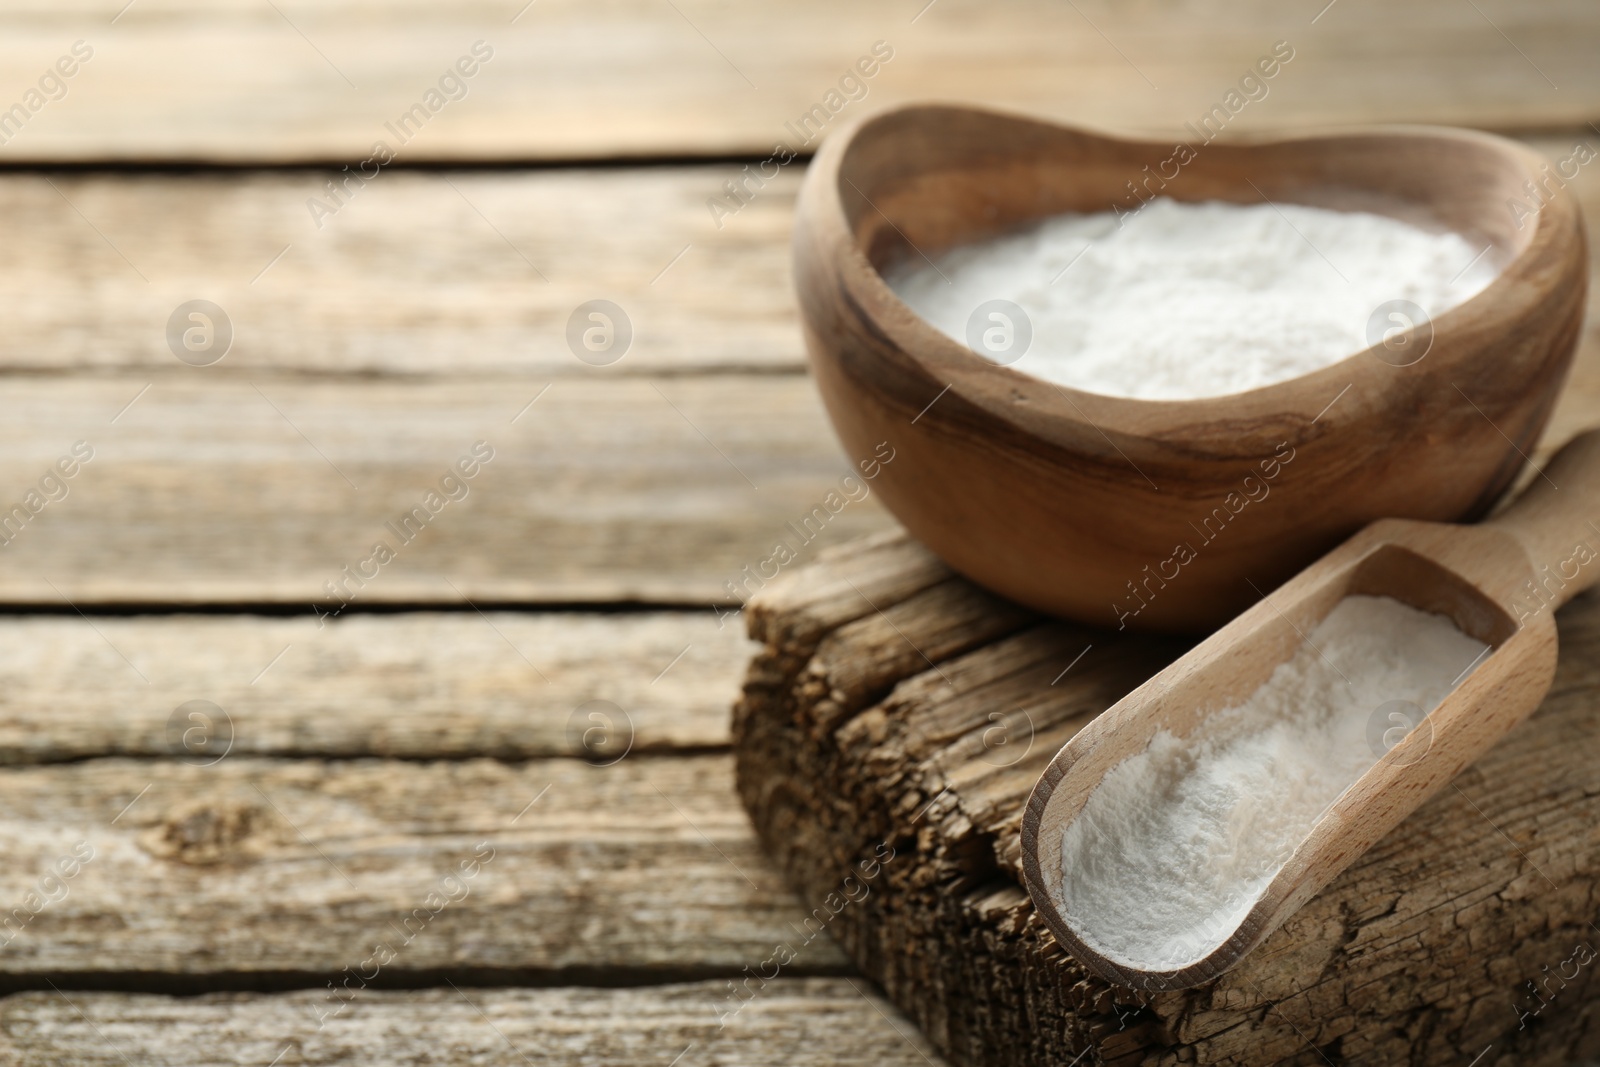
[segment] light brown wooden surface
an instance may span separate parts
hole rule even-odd
[[[339,607],[324,587],[386,542],[397,555],[357,592],[355,603],[424,604],[639,601],[694,605],[733,601],[724,584],[771,555],[779,538],[804,549],[786,523],[800,523],[853,469],[839,453],[806,378],[789,375],[557,381],[535,379],[519,385],[479,380],[285,382],[205,379],[195,374],[158,381],[131,375],[71,378],[19,376],[6,385],[13,416],[0,425],[0,482],[16,502],[77,439],[89,442],[96,455],[69,484],[68,497],[45,506],[0,553],[0,599],[56,607],[100,603],[287,603]],[[449,503],[409,545],[390,531],[479,439],[496,449],[459,502]],[[824,543],[885,526],[886,519],[870,495],[812,523]]]
[[[1298,57],[1264,99],[1247,107],[1234,125],[1244,129],[1378,121],[1438,121],[1524,129],[1580,124],[1600,111],[1600,77],[1591,61],[1598,16],[1581,0],[1550,3],[1342,0],[1336,5],[1208,2],[1174,6],[1031,2],[994,6],[975,0],[785,3],[742,9],[700,0],[612,0],[600,8],[573,0],[478,0],[450,5],[354,0],[331,4],[141,0],[123,12],[125,0],[34,1],[9,7],[0,57],[7,93],[18,96],[76,39],[91,43],[96,55],[70,82],[67,97],[46,106],[2,152],[13,160],[361,161],[385,126],[414,103],[474,41],[484,40],[496,54],[468,83],[467,98],[446,105],[402,151],[402,159],[534,159],[769,152],[791,122],[818,102],[878,39],[894,48],[894,57],[869,83],[866,105],[933,97],[981,101],[1104,126],[1174,132],[1209,108],[1280,38],[1292,42]]]
[[[315,1065],[362,1063],[405,1065],[460,1063],[499,1067],[568,1062],[603,1067],[680,1063],[686,1065],[717,1063],[811,1067],[866,1062],[883,1067],[925,1067],[933,1061],[925,1039],[861,979],[777,979],[719,1028],[717,1012],[728,1010],[725,981],[630,989],[482,989],[469,986],[422,991],[354,994],[341,1013],[316,1026],[320,1012],[333,1012],[325,991],[308,990],[275,996],[219,995],[188,999],[79,992],[31,993],[0,1000],[0,1050],[15,1067],[94,1067],[153,1062],[179,1067],[229,1063]]]
[[[938,1063],[892,1031],[891,1010],[833,978],[779,978],[719,1034],[705,999],[760,965],[806,916],[755,844],[729,788],[724,715],[746,646],[733,619],[719,632],[706,601],[847,470],[801,370],[787,259],[796,163],[719,228],[706,205],[881,38],[896,54],[836,120],[898,100],[960,97],[1125,130],[1175,131],[1207,110],[1281,36],[1297,58],[1228,128],[1241,138],[1308,123],[1419,120],[1560,132],[1556,155],[1600,113],[1591,5],[1500,0],[1163,6],[954,0],[734,7],[694,2],[225,3],[28,0],[0,12],[0,110],[17,101],[76,39],[96,55],[0,152],[7,327],[1,334],[0,502],[17,500],[80,435],[97,457],[0,557],[0,672],[0,881],[15,908],[65,844],[93,839],[105,848],[0,955],[0,1023],[0,1059],[27,1064],[545,1062]],[[817,724],[846,716],[887,677],[922,661],[896,630],[927,614],[895,605],[932,580],[941,621],[916,642],[942,660],[1029,624],[892,541],[785,624],[786,640],[816,643]],[[318,632],[305,601],[478,435],[502,448],[495,464],[364,593],[363,602],[450,610],[348,616]],[[414,907],[480,831],[505,847],[397,960],[394,982],[429,987],[368,994],[321,1031],[307,1007]],[[480,37],[497,56],[351,204],[316,227],[305,202]],[[198,296],[222,303],[240,330],[229,356],[204,370],[176,363],[161,333],[174,304]],[[576,302],[615,299],[638,328],[628,356],[609,369],[580,365],[562,335]],[[214,699],[232,721],[234,749],[212,768],[173,755],[166,722],[183,699]],[[578,760],[571,715],[591,699],[615,702],[633,725],[636,749],[612,768]],[[986,826],[1015,812],[1014,771],[955,766],[964,811]],[[1283,1025],[1336,1027],[1346,1008],[1317,989],[1315,1011],[1292,1000],[1235,1035],[1295,1055]],[[1596,420],[1600,365],[1591,339],[1551,431],[1556,440]],[[857,532],[893,529],[873,501],[851,506],[802,557]],[[1225,1028],[1247,1002],[1234,990],[1183,1019],[1190,1034]],[[919,724],[925,743],[988,709],[970,693]],[[282,604],[299,616],[164,614],[192,604]],[[822,934],[793,972],[834,974],[850,965]],[[1394,915],[1362,926],[1363,945],[1413,936],[1403,898]],[[1344,998],[1375,1011],[1407,990],[1379,981]],[[211,985],[258,992],[195,999],[92,990],[197,991]],[[543,162],[622,158],[650,165],[566,170]],[[553,786],[514,826],[499,807]],[[1533,804],[1538,833],[1562,834],[1562,812]],[[1470,851],[1449,872],[1491,868],[1500,855]],[[154,615],[100,615],[99,605],[133,599]],[[186,160],[291,168],[186,171]],[[1545,943],[1533,929],[1515,964],[1533,966]],[[632,614],[641,599],[688,610]],[[1056,647],[1038,636],[1011,664]],[[596,612],[541,611],[579,599]],[[887,610],[864,617],[862,592]]]
[[[478,377],[600,377],[656,371],[799,370],[804,362],[793,320],[787,244],[798,168],[787,171],[719,229],[704,203],[731,175],[727,166],[599,170],[394,172],[372,183],[350,205],[317,226],[305,204],[328,180],[320,170],[146,175],[0,173],[0,199],[12,220],[0,288],[29,298],[14,302],[0,357],[5,369],[35,371],[132,367],[151,372],[189,372],[169,351],[163,329],[174,308],[189,299],[207,298],[224,308],[236,331],[232,351],[203,373],[207,379],[262,375]],[[635,335],[625,355],[610,368],[590,367],[575,358],[564,337],[568,319],[580,302],[609,298],[627,312]]]
[[[590,379],[652,372],[801,371],[804,362],[790,279],[789,235],[799,174],[788,169],[719,230],[703,206],[730,171],[706,167],[391,174],[317,231],[302,202],[325,178],[296,171],[232,174],[53,174],[58,193],[37,173],[0,174],[11,256],[0,262],[0,289],[29,297],[12,303],[9,329],[0,338],[0,368],[27,373],[123,369],[189,380],[315,376],[527,379],[535,388],[554,378]],[[165,343],[163,324],[180,301],[209,298],[227,310],[236,331],[234,349],[203,372],[177,363]],[[613,367],[580,364],[565,344],[565,322],[579,303],[598,296],[619,302],[635,324],[633,347]],[[1600,134],[1579,126],[1566,136],[1530,137],[1525,142],[1554,162],[1566,158],[1580,140],[1600,147]],[[1571,184],[1592,226],[1600,215],[1600,168],[1589,166]],[[1591,264],[1600,256],[1600,241],[1590,241]]]
[[[769,958],[779,943],[794,942],[805,913],[759,850],[731,789],[731,763],[726,755],[653,757],[637,753],[606,767],[575,759],[518,761],[266,760],[228,756],[213,764],[115,759],[6,770],[0,777],[0,830],[9,860],[0,875],[0,900],[22,902],[58,860],[86,841],[94,852],[57,901],[40,908],[5,946],[3,983],[41,989],[47,975],[70,975],[69,984],[91,983],[94,973],[141,975],[147,984],[198,992],[217,981],[250,989],[274,981],[317,987],[389,946],[386,975],[495,975],[507,980],[633,976],[633,981],[728,973]],[[843,957],[833,941],[819,936],[804,946],[789,973],[838,972]]]
[[[508,250],[490,230],[428,229],[430,248],[475,233],[440,261],[484,266],[482,283],[505,299],[462,295],[466,313],[433,284],[435,259],[368,254],[387,217],[363,218],[354,208],[329,222],[332,241],[301,260],[293,249],[251,288],[246,268],[271,258],[293,176],[222,178],[59,178],[60,185],[154,279],[148,286],[66,205],[34,176],[0,176],[0,192],[15,202],[21,253],[0,268],[10,289],[25,293],[3,345],[12,415],[0,427],[0,480],[15,501],[77,437],[97,447],[97,458],[0,557],[0,601],[49,605],[119,602],[310,602],[441,474],[445,465],[480,435],[501,449],[472,490],[362,592],[366,603],[460,603],[445,578],[474,601],[727,601],[724,583],[770,554],[785,525],[809,512],[848,469],[807,380],[790,374],[716,372],[730,361],[750,371],[794,369],[798,357],[785,245],[793,186],[772,189],[703,249],[693,248],[656,284],[682,286],[655,306],[702,317],[702,330],[677,320],[610,369],[584,366],[562,348],[563,303],[540,304],[536,325],[497,326],[518,289],[541,294],[546,286],[521,274],[497,289]],[[608,204],[641,204],[639,219],[676,202],[686,244],[693,234],[691,189],[704,170],[609,172],[596,183],[557,172],[458,179],[483,206],[544,205],[522,218],[529,227],[554,226],[571,254],[568,298],[589,292],[571,280],[594,272],[652,290],[637,262],[641,243],[670,250],[677,240],[602,229]],[[213,367],[188,368],[165,352],[161,326],[174,301],[200,292],[240,311],[237,349]],[[1600,339],[1592,320],[1547,441],[1558,442],[1598,420]],[[833,519],[825,543],[885,525],[874,497]],[[431,200],[430,178],[395,174],[397,207]],[[1600,171],[1588,167],[1574,186],[1591,220],[1600,219]],[[1532,142],[1553,159],[1567,152],[1577,133]],[[184,205],[199,202],[216,226],[196,226]],[[597,249],[579,239],[588,231],[614,234]],[[447,340],[464,330],[476,341],[459,351]],[[389,322],[397,306],[418,318]],[[222,258],[240,269],[207,271]]]
[[[1553,981],[1537,1001],[1523,983],[1544,980],[1593,938],[1593,885],[1600,863],[1595,784],[1600,598],[1581,595],[1559,617],[1562,657],[1556,681],[1540,710],[1335,880],[1234,970],[1198,989],[1150,993],[1112,986],[1075,963],[1053,940],[1021,887],[1019,828],[1028,791],[1053,753],[1098,714],[1182,651],[1181,643],[976,612],[967,616],[965,642],[935,644],[950,627],[946,576],[881,542],[868,553],[841,549],[761,596],[750,617],[766,648],[754,661],[734,723],[739,787],[765,842],[810,906],[822,905],[852,867],[887,840],[897,851],[862,907],[841,910],[835,928],[856,964],[885,987],[953,1061],[961,1063],[1244,1064],[1487,1064],[1499,1067],[1576,1064],[1600,1052],[1587,985]],[[858,596],[853,613],[836,608],[827,590],[868,560],[880,576],[874,609]],[[932,664],[884,665],[873,635],[890,632],[928,651]],[[821,609],[830,624],[808,625]]]
[[[352,615],[319,629],[313,619],[222,616],[99,617],[90,625],[77,616],[0,616],[0,764],[47,763],[109,755],[182,758],[220,754],[298,758],[379,756],[401,759],[590,757],[605,761],[621,754],[716,750],[728,744],[728,716],[750,648],[737,617],[719,622],[710,608],[700,612],[626,614],[473,612]],[[196,698],[216,703],[222,715],[184,746],[183,731],[193,725],[178,707]]]

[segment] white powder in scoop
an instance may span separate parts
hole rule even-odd
[[[1493,260],[1456,233],[1432,233],[1390,217],[1288,204],[1187,203],[1161,197],[1121,224],[1113,213],[1053,216],[1030,230],[952,249],[933,263],[913,254],[885,277],[906,304],[943,332],[966,345],[970,318],[987,301],[1003,298],[1022,308],[1031,326],[1031,343],[1019,360],[995,359],[1036,377],[1100,394],[1147,399],[1187,399],[1236,393],[1309,373],[1369,347],[1368,324],[1382,303],[1407,299],[1433,318],[1484,288],[1498,272]],[[1380,313],[1385,328],[1404,323]]]
[[[1091,794],[1081,814],[1064,828],[1059,901],[1083,941],[1111,960],[1144,970],[1174,970],[1204,958],[1228,939],[1315,822],[1404,732],[1374,745],[1370,731],[1394,728],[1385,710],[1404,700],[1428,713],[1488,647],[1462,633],[1452,622],[1385,597],[1353,596],[1342,599],[1289,660],[1243,703],[1211,715],[1197,735],[1182,739],[1162,730],[1145,750],[1114,767]]]

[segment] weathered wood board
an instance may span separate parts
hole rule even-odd
[[[370,185],[346,208],[316,226],[304,205],[327,180],[326,172],[0,174],[0,205],[8,219],[8,256],[0,265],[0,291],[29,294],[9,305],[8,328],[0,339],[0,372],[31,373],[135,370],[157,381],[410,376],[543,383],[558,378],[601,379],[622,375],[799,372],[805,367],[791,286],[788,243],[799,167],[771,181],[739,212],[716,223],[703,202],[739,169],[726,165],[593,170],[397,171]],[[178,363],[168,345],[165,325],[180,302],[208,298],[228,314],[235,339],[225,357],[200,371]],[[604,367],[581,363],[566,340],[567,322],[581,302],[602,298],[615,302],[629,318],[634,336],[620,359]],[[1556,164],[1582,142],[1600,150],[1600,132],[1580,125],[1567,133],[1525,139]],[[1593,225],[1600,223],[1600,167],[1589,165],[1570,184]]]
[[[0,265],[0,289],[29,296],[9,304],[9,327],[0,341],[0,368],[29,372],[128,368],[210,379],[283,375],[519,378],[528,375],[598,378],[647,372],[796,371],[804,366],[789,279],[788,237],[799,167],[786,171],[720,227],[704,204],[738,168],[720,166],[609,169],[396,171],[372,182],[336,214],[314,219],[306,204],[322,192],[331,174],[316,170],[229,173],[0,173],[10,255]],[[221,306],[233,328],[232,346],[219,361],[197,372],[175,360],[165,329],[175,307],[198,298]],[[615,360],[602,367],[579,361],[567,339],[567,322],[581,303],[612,300],[627,318],[632,340],[590,358]]]
[[[522,1067],[558,1063],[611,1067],[677,1063],[689,1067],[715,1063],[807,1067],[860,1063],[888,1067],[927,1067],[936,1061],[925,1039],[860,979],[778,979],[732,1012],[727,981],[630,989],[565,988],[517,989],[464,987],[402,992],[353,991],[331,1009],[316,990],[269,996],[228,994],[179,999],[84,992],[39,992],[0,999],[0,1057],[15,1067],[122,1067],[155,1061],[170,1067],[233,1064],[327,1067],[357,1063],[390,1065],[473,1064],[482,1067]]]
[[[381,138],[405,161],[562,159],[771,153],[776,142],[804,146],[786,127],[818,105],[843,115],[865,106],[932,97],[983,101],[1103,126],[1177,132],[1221,102],[1278,39],[1296,50],[1292,63],[1232,119],[1228,129],[1383,121],[1440,121],[1526,129],[1578,124],[1600,113],[1600,74],[1591,60],[1600,16],[1580,0],[1532,5],[1506,0],[1340,0],[1336,3],[1202,2],[1154,7],[1104,2],[984,4],[979,0],[777,3],[746,8],[701,0],[612,0],[601,7],[575,0],[478,0],[439,6],[419,0],[249,3],[191,0],[33,0],[7,6],[0,56],[9,105],[79,40],[94,56],[0,150],[11,161],[363,162]],[[894,53],[868,80],[840,83],[879,40]],[[427,110],[403,140],[386,127],[418,104]],[[472,76],[440,87],[440,78],[463,56]],[[494,54],[474,64],[468,52],[478,40]]]
[[[499,235],[437,176],[395,173],[303,247],[290,242],[304,176],[61,176],[55,181],[116,245],[113,249],[36,175],[0,175],[0,201],[16,205],[18,253],[0,267],[5,286],[38,296],[20,303],[0,350],[14,416],[0,427],[0,480],[16,503],[76,438],[97,448],[95,461],[0,554],[0,602],[47,606],[137,603],[336,604],[322,583],[339,580],[476,438],[499,449],[471,492],[359,591],[357,602],[373,603],[730,602],[725,583],[759,560],[850,471],[800,365],[784,242],[794,185],[785,179],[720,232],[699,220],[698,189],[715,175],[706,167],[581,174],[463,174],[451,179],[522,246],[552,250],[549,283],[537,281]],[[639,311],[639,350],[610,367],[587,367],[564,348],[564,320],[593,277],[618,279],[610,296]],[[177,300],[204,294],[237,312],[237,350],[212,367],[186,367],[165,350],[164,321]],[[1570,387],[1556,414],[1553,440],[1594,422],[1600,391],[1600,336],[1592,316]],[[867,498],[832,518],[820,544],[885,527],[885,515]],[[388,219],[415,218],[438,259],[400,256]],[[1600,172],[1588,167],[1572,187],[1600,221]],[[1555,160],[1586,133],[1532,141]],[[264,276],[251,280],[282,242],[292,247]],[[606,228],[617,210],[630,224]]]
[[[770,957],[778,944],[799,942],[804,913],[756,844],[733,792],[728,755],[628,756],[606,767],[571,758],[523,761],[271,760],[202,754],[180,760],[103,759],[0,770],[0,838],[7,861],[0,871],[0,897],[13,924],[5,927],[0,989],[44,989],[46,981],[184,992],[322,985],[379,963],[386,981],[416,984],[469,975],[510,983],[631,979],[631,983],[735,974]],[[807,939],[787,974],[839,973],[843,954],[828,937]]]
[[[786,524],[802,522],[833,493],[845,503],[812,521],[813,540],[826,541],[884,527],[887,520],[864,481],[845,499],[840,481],[856,469],[840,454],[809,380],[797,374],[511,383],[481,380],[285,381],[16,376],[6,384],[10,416],[0,426],[0,511],[9,512],[80,439],[95,456],[0,549],[0,601],[59,608],[96,603],[181,604],[293,604],[305,611],[371,604],[642,602],[707,605],[734,599],[724,585],[770,554],[780,537],[811,551]],[[452,473],[478,440],[495,451],[470,481]],[[395,527],[422,503],[435,514],[407,541]],[[381,541],[395,557],[386,563],[373,550]]]
[[[1081,969],[1055,944],[1021,889],[1018,837],[1022,805],[1043,764],[1078,728],[1181,651],[1181,644],[1038,621],[951,578],[913,543],[883,537],[829,554],[760,593],[750,612],[752,634],[766,645],[752,664],[734,721],[739,790],[768,850],[812,909],[833,909],[849,875],[886,843],[897,853],[864,901],[839,908],[830,925],[857,964],[957,1063],[1262,1064],[1566,1065],[1600,1052],[1600,1016],[1582,948],[1598,939],[1594,895],[1600,868],[1600,598],[1586,594],[1560,613],[1561,666],[1550,696],[1535,715],[1334,882],[1235,970],[1196,990],[1152,994],[1112,987]]]
[[[729,711],[751,648],[738,618],[722,619],[709,608],[699,612],[582,613],[448,612],[349,615],[319,628],[313,619],[238,615],[100,616],[88,622],[77,616],[0,616],[0,764],[54,763],[112,755],[185,758],[212,755],[318,758],[380,757],[410,759],[579,757],[603,762],[623,753],[693,753],[726,749]],[[191,720],[181,706],[196,699],[217,705],[200,711],[214,722]]]
[[[7,222],[0,503],[19,502],[77,438],[96,456],[0,555],[0,671],[0,898],[16,909],[79,840],[97,851],[2,948],[0,1015],[0,1060],[34,1064],[273,1062],[920,1063],[935,1056],[863,982],[835,977],[849,966],[824,924],[901,990],[948,965],[1011,953],[1013,977],[1033,944],[1000,853],[1016,791],[984,697],[918,705],[916,775],[881,792],[909,808],[839,832],[855,793],[826,798],[837,816],[788,828],[812,852],[894,845],[870,894],[836,916],[798,908],[734,804],[725,709],[750,646],[710,606],[848,471],[805,377],[789,285],[787,241],[797,162],[719,225],[707,202],[778,143],[815,147],[789,130],[878,39],[895,53],[826,126],[882,104],[933,96],[973,99],[1121,130],[1174,132],[1207,111],[1280,38],[1296,57],[1226,129],[1231,137],[1320,123],[1421,120],[1564,134],[1536,142],[1556,159],[1600,112],[1593,5],[1440,0],[1127,6],[954,0],[730,6],[699,1],[385,1],[27,0],[0,13],[0,112],[79,39],[95,54],[20,130],[0,128],[0,200]],[[1475,963],[1509,988],[1553,951],[1587,858],[1539,850],[1575,816],[1541,798],[1471,794],[1561,888],[1528,879],[1483,896],[1506,857],[1472,841],[1447,863],[1432,897],[1396,876],[1375,891],[1390,913],[1322,916],[1331,977],[1298,997],[1221,987],[1202,1006],[1151,1005],[1108,1023],[1102,989],[1073,1032],[1029,1038],[1051,1054],[1109,1024],[1198,1057],[1260,1039],[1271,1054],[1306,1057],[1291,1028],[1358,1059],[1380,1018],[1425,1051],[1486,1027],[1471,996],[1484,979],[1454,957],[1431,1015],[1416,961],[1450,921],[1479,948],[1512,924],[1526,947]],[[935,660],[956,684],[1011,631],[1003,674],[1055,656],[1067,636],[976,593],[906,544],[885,543],[885,557],[807,600],[809,614],[759,623],[805,682],[812,733],[881,722],[863,707]],[[498,457],[356,600],[356,606],[457,608],[340,618],[162,614],[179,606],[308,610],[480,436]],[[326,191],[480,37],[496,55],[347,205]],[[222,304],[237,334],[226,358],[202,369],[177,362],[165,334],[174,307],[196,297]],[[598,368],[573,355],[565,331],[576,305],[598,297],[621,304],[635,332],[624,359]],[[367,991],[320,1029],[327,990],[390,938],[404,942],[373,985],[463,987]],[[947,1046],[961,1051],[1013,1001],[992,992],[924,1020]],[[1070,697],[1084,713],[1151,664],[1148,650],[1104,665],[1095,650],[1071,672],[1099,680]],[[935,897],[957,918],[932,921],[896,955],[858,930],[887,905],[901,925]],[[1600,367],[1593,324],[1556,434],[1594,422]],[[215,701],[227,726],[228,754],[184,750],[184,701]],[[1585,738],[1532,752],[1575,813]],[[1541,1014],[1539,1040],[1586,1048],[1577,986]],[[852,503],[804,553],[889,523],[868,499]],[[690,604],[682,613],[515,613],[500,606]],[[714,976],[717,981],[636,988],[480,988],[498,983],[630,985]],[[271,990],[297,992],[172,998],[86,990]],[[620,763],[585,747],[613,704],[601,734],[633,741]],[[747,978],[797,937],[806,944],[776,980]],[[1038,749],[1078,721],[1044,700]],[[496,851],[471,879],[444,883],[481,841]],[[1383,976],[1360,988],[1336,979],[1357,955]],[[653,163],[570,170],[520,164],[579,159]],[[731,979],[755,996],[722,1030]],[[1050,1020],[1060,987],[1042,979],[1029,1000]],[[467,888],[422,925],[416,908]],[[892,750],[905,732],[850,743]]]

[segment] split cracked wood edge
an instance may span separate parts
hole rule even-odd
[[[855,960],[956,1064],[1065,1063],[1093,1048],[1092,1062],[1121,1065],[1306,1063],[1461,1065],[1483,1052],[1480,1067],[1566,1064],[1600,1049],[1579,979],[1538,1000],[1523,983],[1555,973],[1580,944],[1596,944],[1595,875],[1600,866],[1600,791],[1592,770],[1600,754],[1599,599],[1582,596],[1559,615],[1562,655],[1555,685],[1537,713],[1310,902],[1238,968],[1205,987],[1152,995],[1119,989],[1089,975],[1054,944],[1021,887],[1018,835],[1022,806],[1042,766],[1078,728],[1183,650],[1175,640],[1127,638],[1034,618],[967,586],[907,539],[881,534],[856,546],[841,546],[759,593],[750,607],[750,633],[765,645],[751,666],[734,721],[738,788],[770,854]],[[864,899],[833,909],[851,867],[886,842],[896,853]],[[913,653],[888,657],[895,639]]]

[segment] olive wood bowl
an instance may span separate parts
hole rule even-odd
[[[1480,517],[1509,486],[1545,426],[1579,339],[1587,287],[1587,256],[1580,210],[1540,157],[1515,142],[1473,131],[1420,127],[1381,128],[1252,143],[1194,144],[1192,158],[1176,168],[1174,143],[1126,140],[991,111],[925,104],[858,119],[828,139],[809,168],[800,196],[794,235],[794,268],[805,340],[821,394],[847,453],[861,460],[887,440],[894,454],[874,484],[898,520],[956,570],[995,592],[1048,613],[1119,629],[1198,631],[1218,626],[1362,526],[1383,517],[1459,522]],[[1057,214],[1134,208],[1136,189],[1180,199],[1286,203],[1371,211],[1461,233],[1501,268],[1488,288],[1401,338],[1424,357],[1403,367],[1380,344],[1303,377],[1223,397],[1174,401],[1115,398],[1057,385],[985,359],[914,314],[889,288],[879,271],[908,256],[929,256]],[[1540,208],[1524,183],[1542,184]],[[1539,210],[1513,212],[1512,199]]]

